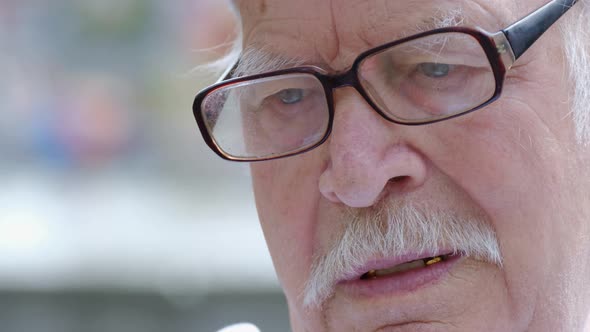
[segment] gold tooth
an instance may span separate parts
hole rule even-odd
[[[439,263],[445,260],[449,257],[446,255],[441,255],[443,256],[439,256],[427,258],[423,259],[424,265],[428,266]],[[361,276],[361,279],[364,280],[369,279],[373,279],[377,278],[377,270],[371,270]]]
[[[425,264],[428,266],[441,262],[443,260],[442,256],[438,256],[436,257],[430,258],[425,261]]]

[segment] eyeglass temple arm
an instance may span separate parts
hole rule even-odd
[[[238,58],[234,60],[230,66],[226,69],[218,79],[216,83],[219,83],[225,80],[232,78],[234,72],[237,68],[238,67],[240,58],[238,56]]]
[[[511,46],[516,60],[552,25],[575,4],[579,0],[554,0],[552,1],[511,25],[502,31],[505,35]]]

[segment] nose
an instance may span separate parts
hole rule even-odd
[[[353,88],[343,88],[335,91],[334,99],[335,115],[332,131],[328,144],[329,161],[319,180],[319,190],[325,198],[335,203],[341,203],[354,208],[368,207],[376,203],[384,196],[390,194],[400,195],[418,188],[426,181],[428,168],[426,160],[416,148],[412,146],[411,135],[425,128],[410,127],[394,124],[384,119],[369,106]]]

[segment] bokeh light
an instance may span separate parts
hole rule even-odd
[[[0,180],[0,322],[2,332],[69,331],[215,331],[235,322],[252,321],[264,331],[288,331],[286,309],[256,217],[247,165],[239,165],[220,160],[203,143],[191,113],[192,97],[217,77],[192,68],[224,55],[234,37],[234,17],[224,0],[97,0],[4,0],[0,2]]]

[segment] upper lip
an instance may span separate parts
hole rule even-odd
[[[394,257],[390,257],[371,259],[348,275],[341,279],[339,282],[342,282],[358,280],[367,272],[373,270],[377,270],[389,268],[402,264],[421,259],[440,256],[449,254],[453,254],[453,250],[440,250],[435,252],[410,253],[399,255]]]

